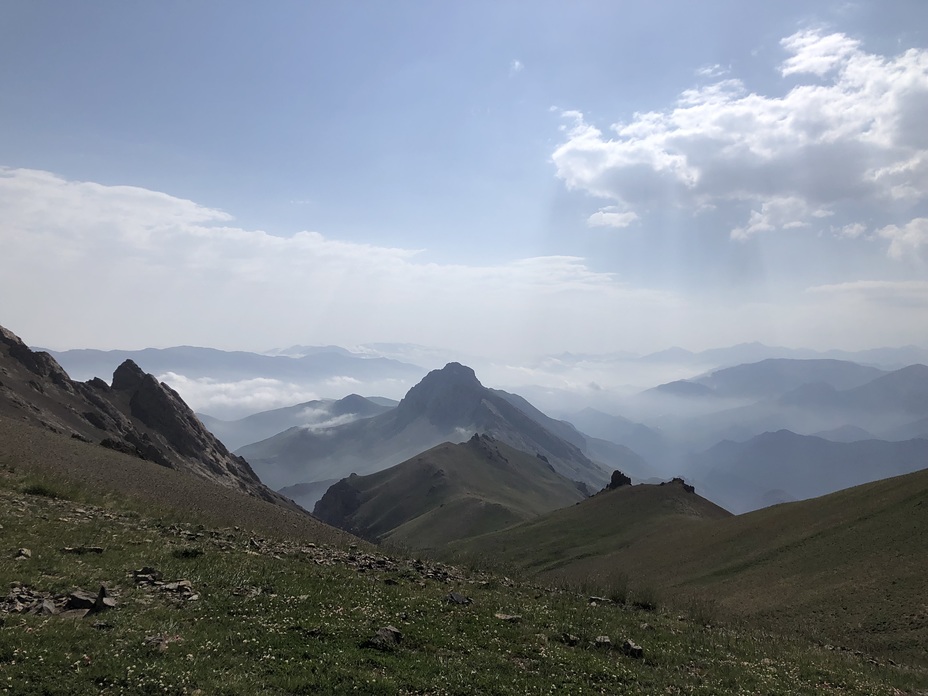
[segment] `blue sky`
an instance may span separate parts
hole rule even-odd
[[[27,3],[0,1],[0,193],[0,321],[32,343],[59,348],[194,344],[251,350],[283,345],[407,341],[507,356],[560,352],[650,351],[676,344],[696,349],[752,340],[825,349],[928,342],[928,3],[910,2],[295,2]]]

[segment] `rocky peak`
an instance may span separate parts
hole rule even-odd
[[[32,351],[19,337],[0,325],[0,342],[8,355],[18,362],[30,372],[40,377],[48,378],[54,383],[67,391],[71,391],[70,380],[66,372],[54,358],[49,353]]]
[[[127,359],[116,369],[113,375],[112,388],[119,391],[132,391],[137,390],[147,375],[133,360]]]
[[[85,383],[72,381],[58,363],[47,353],[34,352],[13,333],[0,326],[0,370],[4,376],[0,389],[0,414],[87,442],[96,442],[111,449],[135,455],[169,468],[185,471],[278,504],[293,507],[292,503],[264,486],[244,459],[231,454],[202,424],[177,393],[128,359],[113,374],[112,389],[98,377]]]
[[[469,422],[475,410],[489,392],[479,381],[472,369],[453,361],[441,369],[431,371],[415,386],[411,389],[397,407],[397,415],[404,422],[424,415],[434,424],[442,426],[464,425]]]

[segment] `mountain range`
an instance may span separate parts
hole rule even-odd
[[[368,474],[393,466],[443,442],[464,442],[475,433],[485,434],[521,451],[544,456],[557,472],[571,480],[584,482],[599,488],[609,479],[607,469],[588,458],[578,446],[559,437],[514,405],[511,399],[484,387],[471,369],[457,363],[450,363],[442,369],[432,371],[410,390],[395,408],[379,415],[317,431],[305,428],[292,428],[263,441],[240,448],[237,453],[247,458],[265,482],[276,488],[345,477],[352,473]],[[641,459],[629,452],[629,458]]]
[[[236,420],[223,420],[201,413],[197,414],[201,421],[232,451],[245,445],[267,439],[290,428],[301,427],[318,430],[381,414],[396,406],[397,402],[383,398],[369,399],[353,393],[341,399],[314,400],[286,407],[259,412]]]
[[[0,326],[0,417],[39,426],[49,431],[130,454],[168,468],[186,472],[280,505],[295,507],[292,502],[264,486],[246,461],[234,455],[206,429],[175,391],[143,371],[132,360],[126,360],[115,369],[111,385],[98,378],[83,382],[72,380],[50,354],[31,350],[12,332]]]

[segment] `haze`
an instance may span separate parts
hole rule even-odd
[[[928,343],[928,5],[916,2],[667,2],[645,7],[621,3],[273,3],[1,3],[0,8],[0,315],[29,343],[57,349],[197,345],[256,352],[293,345],[414,343],[521,367],[537,356],[573,353],[645,353],[675,345],[695,350],[751,341],[796,347],[858,349]]]

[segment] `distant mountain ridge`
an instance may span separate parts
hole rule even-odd
[[[310,427],[319,428],[377,415],[388,411],[391,407],[352,393],[341,399],[314,400],[287,407],[264,411],[233,421],[219,419],[203,414],[198,414],[202,422],[231,450],[235,450],[246,445],[266,439],[293,427]]]
[[[896,442],[877,440],[864,440],[849,442],[836,442],[813,436],[799,435],[787,430],[760,434],[744,442],[724,441],[693,457],[687,473],[716,502],[735,513],[747,512],[764,506],[766,495],[773,491],[784,499],[799,500],[823,495],[865,483],[917,471],[928,467],[928,440],[918,439]]]
[[[292,357],[285,355],[270,355],[241,351],[226,351],[203,347],[179,346],[164,349],[120,350],[107,351],[88,349],[60,351],[48,351],[65,369],[82,379],[108,375],[125,360],[130,359],[148,372],[158,374],[173,372],[193,378],[209,378],[221,380],[234,380],[261,377],[289,380],[305,380],[337,375],[359,379],[376,377],[417,378],[425,372],[418,366],[386,358],[354,354],[336,346],[323,348],[300,357]]]
[[[317,432],[296,428],[237,450],[254,464],[262,477],[276,488],[326,479],[346,477],[349,473],[368,474],[387,468],[445,441],[460,442],[468,439],[475,433],[486,434],[516,449],[545,456],[560,475],[599,487],[609,478],[605,469],[593,462],[576,446],[552,433],[504,398],[481,385],[472,369],[456,363],[450,363],[441,369],[432,371],[410,390],[396,408],[380,415]]]
[[[794,359],[773,358],[711,371],[704,375],[685,380],[680,380],[662,385],[647,391],[691,397],[718,396],[716,397],[758,399],[775,397],[812,383],[828,385],[839,390],[859,387],[887,373],[883,370],[847,361],[827,359]]]

